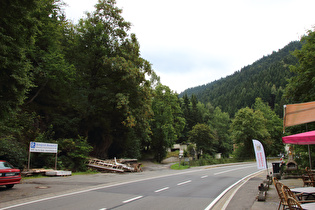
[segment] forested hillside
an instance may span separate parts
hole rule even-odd
[[[282,116],[284,102],[282,97],[284,89],[287,83],[287,79],[291,78],[293,74],[289,69],[289,65],[295,65],[297,62],[297,58],[290,54],[296,49],[300,49],[302,45],[298,40],[290,43],[282,49],[275,51],[270,55],[264,57],[234,73],[234,74],[208,84],[188,89],[179,95],[181,97],[185,94],[190,95],[195,94],[199,101],[206,103],[210,102],[215,107],[221,107],[222,111],[227,112],[232,116],[241,108],[248,106],[251,107],[257,97],[260,97],[263,101],[268,102],[269,106],[280,116]]]
[[[58,143],[58,169],[81,171],[86,170],[85,162],[87,157],[108,158],[136,158],[151,157],[160,162],[166,157],[168,149],[172,148],[174,143],[183,143],[189,146],[184,153],[185,157],[197,158],[202,163],[213,163],[214,157],[218,152],[229,161],[231,156],[241,160],[252,159],[254,155],[251,139],[259,139],[264,146],[267,155],[274,156],[283,150],[282,138],[282,105],[289,100],[300,102],[314,100],[314,42],[315,32],[309,32],[309,36],[305,36],[302,49],[295,51],[294,56],[289,53],[302,47],[300,42],[292,42],[282,49],[267,56],[225,78],[203,86],[189,89],[179,98],[177,93],[161,83],[159,78],[152,69],[150,62],[140,56],[140,45],[135,34],[129,33],[131,25],[121,16],[122,10],[116,7],[116,0],[100,0],[95,6],[95,11],[89,13],[76,24],[69,22],[63,12],[63,4],[58,0],[2,0],[0,4],[0,160],[4,159],[21,168],[26,168],[30,142]],[[32,167],[48,168],[55,164],[53,156],[40,153],[31,155]]]

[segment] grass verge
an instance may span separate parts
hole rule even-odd
[[[179,167],[179,163],[174,163],[176,164],[171,165],[171,169],[176,170],[181,170],[189,168],[189,165],[185,164],[186,165],[181,164]]]

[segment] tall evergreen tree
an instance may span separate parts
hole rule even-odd
[[[188,140],[188,132],[191,130],[193,122],[192,123],[191,112],[190,100],[186,93],[182,98],[181,103],[181,111],[182,109],[183,116],[185,119],[185,126],[183,130],[182,134],[179,139],[179,142],[177,143],[187,142]]]
[[[196,96],[196,95],[193,94],[191,97],[191,112],[192,126],[194,126],[199,123],[203,123],[202,117],[197,106],[198,104],[198,100]]]

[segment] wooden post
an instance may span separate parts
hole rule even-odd
[[[55,162],[55,170],[57,170],[57,153],[56,151]]]
[[[310,170],[312,170],[312,161],[311,154],[310,145],[308,145],[309,161],[310,166]]]
[[[28,163],[28,165],[27,169],[29,170],[30,168],[30,155],[31,153],[29,149]]]

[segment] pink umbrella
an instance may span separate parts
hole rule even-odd
[[[315,131],[308,131],[310,132],[301,133],[288,136],[282,137],[282,139],[283,143],[288,144],[295,144],[304,145],[308,145],[309,158],[310,168],[311,170],[312,168],[312,162],[311,157],[310,144],[315,144]]]
[[[306,145],[315,144],[315,131],[308,131],[310,132],[301,133],[293,135],[282,137],[282,139],[283,143],[288,144],[293,144]]]

